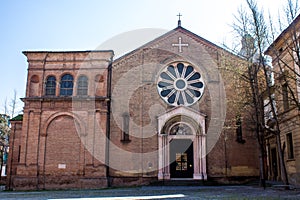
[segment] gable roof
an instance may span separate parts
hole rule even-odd
[[[185,34],[196,41],[205,45],[216,51],[219,50],[225,51],[226,52],[232,55],[237,56],[228,50],[217,45],[198,35],[186,29],[181,26],[177,26],[176,28],[156,38],[137,48],[127,53],[113,61],[115,63],[121,60],[126,57],[128,57],[139,51],[141,49],[146,48],[144,47],[149,47],[168,37],[178,32]]]

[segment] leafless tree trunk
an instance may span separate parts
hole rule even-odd
[[[6,152],[8,145],[8,138],[10,131],[10,129],[8,125],[8,119],[6,115],[0,115],[0,181],[1,179],[1,174],[3,166],[3,156]]]
[[[8,146],[8,138],[10,133],[10,129],[9,125],[8,120],[14,117],[16,112],[18,100],[17,97],[17,93],[15,89],[14,91],[14,95],[10,102],[9,107],[9,109],[7,105],[7,100],[5,100],[4,111],[4,115],[0,115],[0,179],[1,181],[2,172],[4,161],[3,156],[9,152],[7,152]]]
[[[268,36],[266,24],[262,13],[258,11],[257,5],[255,1],[251,0],[247,0],[247,2],[252,13],[255,30],[254,33],[257,39],[257,43],[259,58],[259,63],[262,67],[263,69],[263,73],[265,77],[265,88],[267,95],[268,101],[272,103],[270,103],[271,109],[271,111],[273,115],[273,119],[275,120],[277,129],[275,133],[278,152],[278,156],[280,164],[281,176],[283,182],[287,185],[289,184],[288,181],[286,170],[281,143],[280,133],[279,120],[278,120],[275,106],[272,102],[275,100],[272,97],[271,87],[268,74],[268,70],[264,58],[264,51],[265,47],[264,45]]]
[[[266,22],[263,13],[263,11],[258,9],[257,2],[254,0],[245,0],[247,7],[242,7],[239,11],[239,15],[236,19],[237,23],[232,24],[234,29],[244,41],[248,41],[249,42],[244,42],[240,54],[246,58],[249,63],[247,75],[251,88],[252,102],[255,114],[254,118],[256,129],[255,128],[258,141],[260,154],[260,170],[261,186],[264,186],[265,175],[264,168],[265,146],[264,142],[265,132],[270,131],[275,134],[278,152],[279,163],[281,171],[281,178],[285,185],[289,184],[287,176],[280,136],[281,130],[280,132],[279,121],[277,115],[278,114],[275,107],[273,95],[272,85],[270,85],[270,79],[269,75],[270,71],[270,67],[266,63],[264,52],[268,46],[269,32],[270,28]],[[275,131],[270,129],[266,124],[265,119],[264,100],[268,100],[270,107],[270,111],[277,126]]]
[[[17,93],[15,89],[14,91],[14,95],[12,100],[11,101],[10,108],[11,106],[11,117],[14,117],[15,113],[16,106],[17,104]]]

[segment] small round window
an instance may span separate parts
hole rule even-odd
[[[171,64],[163,69],[158,78],[157,88],[160,96],[164,101],[170,105],[175,106],[183,105],[188,106],[192,105],[200,99],[203,93],[204,87],[204,83],[201,75],[192,65],[182,62],[178,62],[180,63],[175,63]]]

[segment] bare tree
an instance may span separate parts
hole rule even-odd
[[[268,100],[270,107],[270,111],[272,114],[273,119],[276,125],[276,129],[270,130],[268,126],[264,125],[267,123],[262,123],[260,124],[264,130],[271,131],[276,136],[276,140],[278,152],[278,156],[280,165],[281,173],[281,178],[285,185],[289,185],[288,181],[285,164],[283,156],[283,152],[281,144],[280,131],[279,121],[277,115],[276,109],[275,107],[272,89],[271,90],[272,85],[268,83],[270,83],[269,76],[270,66],[267,65],[265,61],[264,50],[265,52],[268,36],[269,38],[267,25],[264,18],[262,11],[258,11],[257,4],[254,0],[247,0],[247,3],[252,14],[253,24],[253,34],[255,35],[257,43],[258,65],[262,67],[262,70],[264,75],[265,87],[263,91],[265,95],[261,97]],[[265,114],[263,111],[263,118],[265,118],[264,115]]]
[[[0,116],[0,181],[1,179],[1,175],[4,162],[4,157],[7,153],[8,147],[8,139],[10,131],[9,122],[8,123],[9,118],[10,117],[4,114],[3,114],[1,115]]]
[[[18,107],[18,103],[17,94],[16,90],[14,90],[14,94],[12,99],[10,101],[8,106],[7,98],[5,101],[4,108],[4,114],[0,114],[0,181],[1,179],[1,175],[2,169],[5,163],[3,162],[5,161],[4,156],[7,156],[8,152],[9,139],[10,131],[10,127],[9,120],[13,118],[16,115]]]
[[[263,9],[259,9],[255,0],[245,0],[246,6],[242,6],[235,17],[235,22],[233,25],[234,30],[242,40],[242,47],[239,54],[247,60],[247,69],[244,74],[240,74],[243,80],[249,84],[251,89],[251,99],[249,103],[252,105],[254,115],[252,119],[253,119],[255,126],[255,130],[258,141],[260,156],[259,154],[260,166],[260,182],[263,187],[265,184],[265,164],[264,162],[266,154],[265,145],[265,137],[266,133],[270,133],[275,136],[281,173],[281,179],[285,185],[289,184],[287,176],[285,164],[283,156],[283,150],[280,137],[281,133],[279,123],[280,123],[274,97],[274,90],[276,87],[272,78],[273,69],[268,56],[265,55],[265,51],[269,45],[269,42],[273,32],[272,26],[266,22]],[[294,45],[292,54],[296,54],[299,59],[299,34],[294,34],[294,39],[298,38],[298,42],[294,42]],[[295,9],[292,4],[292,0],[288,0],[287,15],[293,18]],[[276,126],[270,127],[265,119],[271,119],[274,125]],[[266,105],[268,108],[268,116],[266,116]],[[294,71],[294,75],[299,75],[299,72]]]
[[[264,162],[265,158],[264,130],[262,125],[264,124],[264,108],[263,103],[262,94],[264,90],[264,84],[262,84],[261,68],[260,61],[258,53],[260,45],[264,44],[261,38],[265,38],[261,35],[265,33],[265,28],[260,26],[258,28],[256,24],[262,24],[262,15],[258,10],[254,1],[246,0],[247,7],[241,7],[238,11],[238,15],[235,16],[235,21],[233,25],[234,30],[242,41],[242,46],[239,55],[243,57],[246,61],[246,68],[244,72],[239,75],[243,77],[242,81],[247,82],[250,89],[247,94],[248,94],[248,102],[244,102],[252,107],[250,110],[253,114],[251,119],[252,119],[254,126],[253,131],[255,131],[259,149],[260,178],[260,185],[265,187],[265,166]]]

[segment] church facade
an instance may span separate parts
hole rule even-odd
[[[32,51],[23,52],[28,59],[28,74],[23,117],[12,122],[7,184],[7,189],[50,189],[73,188],[97,188],[146,184],[169,181],[192,180],[201,183],[212,180],[222,182],[259,177],[258,148],[256,137],[247,124],[236,118],[241,114],[227,103],[237,96],[230,86],[234,80],[227,77],[222,70],[229,63],[242,63],[243,60],[182,27],[179,22],[178,27],[123,56],[114,60],[114,51],[70,51],[66,52]]]

